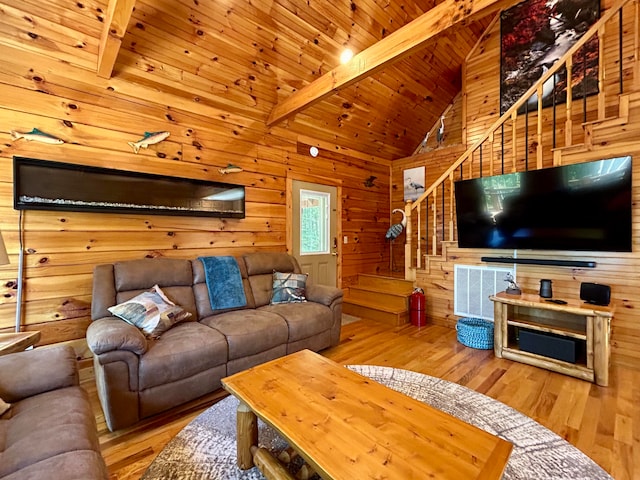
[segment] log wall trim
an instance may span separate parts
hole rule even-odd
[[[103,28],[99,47],[97,71],[98,76],[105,78],[110,78],[116,59],[118,55],[125,32],[135,6],[135,0],[109,0],[106,22]]]

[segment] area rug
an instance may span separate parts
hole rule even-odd
[[[531,419],[499,401],[454,383],[419,373],[387,367],[355,365],[347,367],[354,371],[450,414],[514,444],[503,479],[550,480],[595,480],[612,478],[600,467],[583,453],[559,436]],[[255,467],[246,471],[239,470],[236,465],[236,414],[237,400],[230,396],[219,402],[197,417],[171,440],[142,476],[142,480],[260,480],[265,478]],[[288,445],[268,426],[259,421],[259,437],[261,445],[272,451],[276,456]],[[300,466],[293,462],[290,466],[293,474]]]

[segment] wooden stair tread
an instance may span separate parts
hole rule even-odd
[[[369,284],[376,283],[393,285],[402,286],[413,287],[413,282],[402,278],[391,277],[378,275],[364,274],[358,274],[358,283],[362,283]]]
[[[354,315],[369,320],[371,320],[393,326],[399,326],[409,323],[409,311],[397,312],[388,312],[376,309],[369,306],[349,303],[343,303],[343,313]]]
[[[568,153],[578,151],[582,149],[588,149],[588,148],[585,143],[577,143],[572,145],[557,147],[551,151],[555,151],[558,150],[563,152],[564,153]]]
[[[395,281],[401,283],[403,282],[412,283],[412,281],[401,278],[390,276],[371,274],[366,274],[360,273],[359,272],[358,277],[368,278],[379,279],[390,280]]]
[[[390,305],[372,301],[373,300],[368,299],[364,300],[364,299],[353,298],[346,295],[343,298],[343,304],[348,303],[365,307],[389,313],[399,314],[407,311],[406,307],[403,308],[391,306]]]
[[[409,290],[403,292],[399,292],[389,291],[388,289],[373,287],[375,286],[361,285],[355,284],[357,285],[350,285],[349,289],[355,290],[359,290],[367,292],[384,294],[402,297],[406,297],[410,296],[413,291],[413,287]]]
[[[619,126],[624,125],[628,122],[628,118],[623,117],[619,116],[608,117],[600,120],[595,120],[587,122],[582,123],[582,127],[584,128],[590,125],[594,127],[600,127],[605,128],[603,127]]]

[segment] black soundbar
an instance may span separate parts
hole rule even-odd
[[[564,260],[540,259],[524,258],[502,257],[481,257],[481,261],[492,263],[503,263],[526,264],[541,265],[554,266],[571,267],[592,268],[596,268],[596,262],[592,261]]]

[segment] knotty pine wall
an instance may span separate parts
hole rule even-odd
[[[580,282],[596,282],[610,285],[612,290],[612,303],[617,307],[612,325],[612,362],[634,368],[640,368],[640,277],[636,273],[640,265],[640,206],[640,145],[637,141],[640,131],[640,102],[636,95],[631,95],[630,114],[627,125],[595,130],[590,149],[559,149],[556,153],[562,165],[625,155],[634,156],[633,182],[634,186],[633,253],[518,251],[519,256],[531,258],[547,258],[563,260],[589,260],[597,262],[597,269],[588,269],[526,265],[516,265],[517,281],[525,290],[537,292],[541,278],[552,278],[554,295],[559,298],[579,298]],[[463,130],[467,137],[467,145],[471,145],[499,116],[499,21],[487,33],[464,68],[464,98],[466,102]],[[417,272],[417,283],[425,289],[427,317],[432,323],[453,327],[458,318],[453,314],[454,264],[487,265],[479,260],[481,256],[513,256],[513,250],[460,249],[454,241],[444,243],[442,255],[428,259],[427,267]],[[437,171],[454,161],[465,148],[451,148],[434,151],[394,162],[392,170],[392,185],[402,185],[402,169],[426,164],[428,177],[430,171]],[[515,164],[511,164],[511,151],[507,148],[505,172],[524,170],[524,135],[521,128],[518,133],[522,140],[515,155]],[[612,74],[607,77],[607,116],[617,115],[616,75]],[[610,72],[617,72],[617,44],[609,42],[605,52],[605,58]],[[624,79],[627,86],[633,80],[630,65],[630,41],[625,39],[623,65]],[[545,126],[544,137],[550,139],[551,109],[545,109],[543,113]],[[625,31],[632,31],[632,10],[624,9]],[[564,138],[564,112],[559,110],[558,138]],[[595,96],[588,99],[588,118],[594,118]],[[574,128],[574,143],[582,143],[584,139],[582,129]],[[392,194],[392,208],[402,208],[402,196]],[[542,166],[551,167],[554,162],[548,149]],[[579,119],[583,113],[580,100],[574,113]],[[607,31],[607,35],[617,35],[617,25],[612,25]],[[489,175],[489,163],[485,158],[483,174]],[[479,175],[478,164],[474,163],[474,177]],[[495,163],[494,175],[500,173],[499,164]],[[527,147],[534,151],[530,138]],[[535,153],[530,158],[535,164]],[[535,116],[529,125],[535,125]],[[449,209],[448,196],[445,209]],[[394,261],[403,261],[403,257]]]
[[[0,228],[10,256],[10,265],[1,267],[0,332],[12,332],[15,321],[19,243],[19,213],[13,209],[12,159],[14,155],[86,165],[241,184],[246,186],[246,219],[240,219],[34,211],[23,212],[25,265],[23,328],[42,331],[41,344],[71,342],[81,359],[89,357],[83,337],[89,323],[93,267],[101,263],[149,257],[195,258],[200,255],[233,255],[256,251],[286,251],[286,177],[329,179],[342,185],[342,233],[350,242],[342,248],[341,265],[342,281],[347,282],[359,272],[372,273],[389,261],[383,241],[389,215],[389,161],[345,149],[289,132],[286,127],[268,128],[239,111],[226,119],[207,104],[184,100],[197,92],[167,90],[162,93],[117,75],[111,80],[98,79],[92,71],[33,51],[3,46],[0,51]],[[68,142],[60,146],[11,139],[10,130],[28,131],[36,127]],[[126,142],[138,140],[145,131],[170,131],[169,139],[135,155]],[[217,171],[230,163],[243,167],[242,173],[223,175]],[[310,143],[320,146],[320,155],[314,159],[307,154]],[[364,186],[365,178],[376,176],[373,188]]]
[[[431,185],[449,167],[453,160],[457,159],[466,149],[462,139],[463,133],[463,104],[461,96],[457,96],[454,102],[446,109],[444,134],[442,143],[438,146],[436,134],[440,124],[439,120],[435,123],[425,148],[421,148],[421,153],[406,158],[393,161],[391,171],[391,199],[393,208],[404,208],[404,170],[420,166],[425,166],[425,187]],[[404,244],[406,237],[404,233],[387,249],[393,256],[393,265],[401,269],[404,264]],[[433,224],[433,217],[426,213],[426,204],[420,210],[420,224],[423,231],[426,220]],[[421,234],[420,239],[422,253],[428,248],[430,252],[433,244],[432,239]],[[417,214],[412,216],[412,231],[416,233],[418,226]],[[401,220],[400,214],[394,214],[390,221],[393,225]],[[441,221],[437,223],[438,234],[441,234]]]

